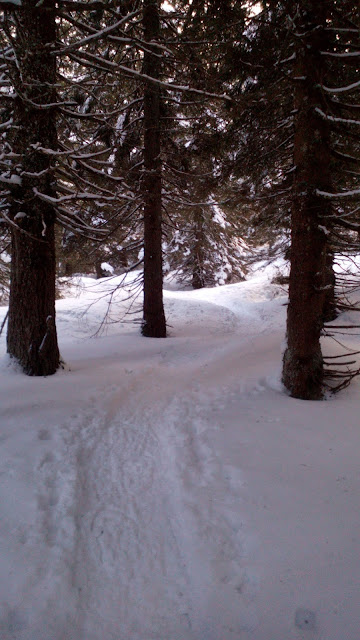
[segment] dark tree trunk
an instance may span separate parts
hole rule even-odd
[[[283,381],[292,396],[303,399],[318,399],[322,398],[323,362],[320,341],[324,313],[327,259],[327,237],[324,231],[322,217],[330,213],[328,204],[317,193],[317,189],[330,191],[330,137],[328,124],[315,109],[323,107],[323,96],[319,86],[323,79],[324,58],[319,51],[326,49],[326,38],[324,28],[326,24],[326,8],[317,0],[304,2],[302,18],[297,26],[297,56],[294,80],[296,84],[295,97],[295,110],[294,163],[296,167],[292,213],[291,248],[291,264],[287,321],[287,344],[283,364]]]
[[[71,262],[67,261],[65,261],[64,264],[64,276],[72,276],[74,272],[73,264]]]
[[[205,285],[204,260],[204,235],[203,212],[201,208],[198,208],[194,213],[194,225],[195,229],[194,238],[195,240],[192,252],[193,265],[192,284],[193,289],[202,289]]]
[[[161,159],[160,104],[160,88],[152,83],[145,84],[144,99],[144,177],[143,181],[144,193],[144,299],[142,332],[145,337],[166,337],[166,323],[163,304],[162,240],[162,193],[161,174],[162,170]],[[143,0],[143,16],[144,38],[147,42],[159,40],[160,28],[158,5],[157,0]],[[145,74],[156,79],[160,78],[160,58],[156,55],[159,50],[149,45],[144,54],[143,70]]]
[[[334,254],[332,250],[328,247],[326,259],[325,280],[325,296],[323,312],[323,323],[329,322],[335,320],[338,314],[336,304],[336,297],[335,292],[336,278],[334,270]]]
[[[99,279],[100,279],[106,276],[106,272],[102,267],[102,265],[104,261],[103,257],[95,257],[94,265],[95,267],[96,278]]]
[[[54,87],[56,80],[56,66],[55,57],[50,56],[51,46],[56,39],[54,1],[48,1],[36,9],[37,0],[23,0],[21,9],[18,13],[18,22],[15,46],[19,68],[19,77],[16,83],[15,120],[13,151],[22,157],[22,180],[13,193],[11,205],[11,218],[20,229],[12,227],[12,256],[7,345],[8,353],[19,361],[24,371],[30,375],[52,375],[59,366],[59,354],[55,322],[55,236],[54,232],[55,214],[53,205],[36,196],[36,191],[51,197],[56,196],[51,167],[51,157],[37,150],[36,146],[51,149],[57,149],[56,120],[55,109],[36,106],[57,102]]]

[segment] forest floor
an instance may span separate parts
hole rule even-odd
[[[286,293],[271,281],[275,266],[256,270],[246,282],[198,291],[180,291],[168,284],[164,294],[170,336],[166,339],[142,338],[136,321],[110,323],[102,335],[94,337],[107,305],[107,293],[118,280],[81,278],[72,284],[57,305],[59,340],[65,368],[50,378],[27,378],[5,356],[5,338],[1,335],[0,392],[0,639],[9,640],[359,640],[360,538],[360,409],[359,380],[337,396],[321,403],[289,399],[280,383],[281,352],[285,333]],[[112,317],[121,318],[126,303],[124,290],[116,295]],[[354,335],[350,347],[359,347],[360,339]],[[0,325],[7,309],[0,307]],[[324,347],[336,353],[335,343]]]

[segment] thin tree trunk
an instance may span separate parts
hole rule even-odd
[[[15,46],[19,68],[19,76],[15,87],[17,95],[15,102],[15,132],[13,140],[13,151],[22,157],[22,173],[21,184],[14,190],[11,205],[11,217],[22,230],[12,227],[12,256],[7,345],[8,353],[19,361],[24,371],[30,375],[52,375],[59,366],[59,353],[55,322],[55,236],[54,232],[55,214],[53,206],[36,197],[35,190],[50,196],[56,196],[51,167],[50,156],[37,150],[36,146],[51,149],[57,149],[56,116],[54,107],[44,109],[43,105],[57,102],[54,87],[56,80],[56,66],[55,57],[50,56],[51,46],[56,39],[54,0],[36,8],[37,0],[23,0],[21,10],[18,14],[18,23]]]
[[[297,45],[297,55],[294,80],[296,84],[295,97],[296,112],[294,146],[294,163],[296,167],[292,213],[291,250],[291,264],[287,321],[287,344],[283,364],[283,382],[293,397],[305,399],[318,399],[322,398],[323,361],[320,343],[325,299],[327,252],[327,237],[323,227],[323,216],[329,214],[329,205],[315,193],[317,189],[330,190],[330,137],[328,124],[316,111],[316,107],[323,107],[323,98],[319,85],[322,81],[324,63],[320,51],[326,49],[324,30],[326,9],[316,0],[305,3],[308,11],[298,25]]]
[[[160,106],[160,88],[154,84],[148,82],[145,86],[144,99],[144,179],[143,183],[144,191],[144,299],[142,332],[145,337],[166,337],[166,323],[163,304],[162,240],[162,193],[161,174],[162,170],[161,157]],[[144,39],[148,42],[159,40],[160,26],[157,0],[143,0],[143,15]],[[143,69],[145,74],[156,79],[160,78],[160,58],[155,54],[160,51],[155,47],[149,45],[144,53]]]
[[[194,214],[195,239],[194,246],[192,250],[193,267],[192,284],[193,289],[200,289],[205,286],[204,267],[204,236],[203,211],[201,207],[195,209]]]

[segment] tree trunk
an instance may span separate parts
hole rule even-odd
[[[56,61],[49,53],[56,39],[54,1],[47,1],[46,6],[36,7],[37,0],[23,0],[21,9],[18,13],[17,31],[15,44],[19,73],[15,87],[16,91],[13,145],[13,151],[22,157],[22,172],[21,183],[13,191],[10,210],[10,217],[19,228],[12,227],[12,256],[7,345],[8,353],[19,361],[26,374],[33,375],[52,375],[59,366],[59,353],[55,322],[55,236],[54,231],[55,211],[53,206],[36,196],[36,190],[52,198],[56,195],[51,166],[51,157],[36,149],[36,145],[46,149],[57,149],[56,116],[54,107],[43,108],[45,104],[55,104]]]
[[[150,82],[145,84],[144,99],[144,177],[143,181],[144,193],[144,299],[142,332],[145,337],[166,337],[166,323],[163,304],[162,242],[162,193],[161,174],[162,170],[161,159],[160,104],[160,88]],[[147,42],[159,40],[160,26],[157,0],[143,0],[143,16],[144,38]],[[156,79],[160,78],[160,58],[156,55],[159,51],[156,47],[149,45],[144,53],[143,73]]]
[[[323,80],[324,59],[319,52],[326,49],[326,37],[324,29],[326,22],[326,10],[318,0],[312,0],[304,3],[302,17],[297,26],[297,50],[294,80],[296,84],[295,97],[295,110],[294,163],[296,167],[292,211],[291,248],[291,264],[287,321],[287,344],[283,364],[283,382],[293,397],[304,399],[321,399],[323,392],[323,361],[320,343],[325,299],[327,255],[327,239],[322,218],[330,213],[328,204],[317,194],[317,189],[330,191],[330,137],[328,124],[315,109],[324,107],[320,85]]]
[[[328,247],[326,259],[325,282],[325,297],[323,311],[323,323],[329,322],[335,320],[338,314],[336,306],[336,297],[335,292],[336,278],[334,270],[334,254],[332,250]]]
[[[192,279],[192,286],[195,290],[203,288],[205,285],[204,262],[204,236],[203,211],[201,207],[194,210],[194,245],[192,249],[193,270]]]

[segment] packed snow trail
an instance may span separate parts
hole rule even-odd
[[[126,402],[123,392],[109,392],[101,414],[81,423],[76,456],[77,476],[75,486],[76,542],[72,564],[74,585],[79,593],[75,622],[74,638],[127,638],[157,640],[170,638],[218,638],[221,624],[221,632],[230,638],[247,624],[234,612],[233,601],[226,605],[223,621],[211,622],[211,604],[207,596],[220,597],[214,593],[216,562],[224,564],[222,579],[227,580],[228,563],[237,565],[237,578],[241,583],[241,539],[224,520],[226,504],[235,507],[235,497],[231,498],[227,481],[217,463],[215,454],[201,437],[200,426],[194,418],[192,397],[174,397],[176,379],[169,386],[169,375],[150,369],[131,382],[132,401]],[[161,391],[153,407],[154,385]],[[215,508],[219,499],[220,511]],[[201,611],[210,606],[209,612]]]
[[[207,361],[201,367],[189,352],[181,366],[171,365],[171,345],[164,344],[158,364],[128,371],[125,384],[98,389],[83,409],[75,413],[53,434],[43,427],[37,435],[45,450],[36,469],[37,498],[36,539],[44,541],[43,557],[34,562],[35,545],[29,545],[33,565],[25,600],[37,602],[37,620],[31,621],[31,612],[16,611],[16,622],[3,629],[3,640],[15,637],[19,640],[37,639],[106,640],[166,640],[170,638],[215,640],[220,637],[234,638],[253,625],[252,605],[240,593],[252,588],[242,561],[245,539],[239,487],[234,487],[206,436],[214,409],[219,406],[219,392],[208,383],[215,382],[214,371],[209,374]],[[202,370],[206,380],[206,388],[197,382]],[[42,577],[36,579],[41,560]]]

